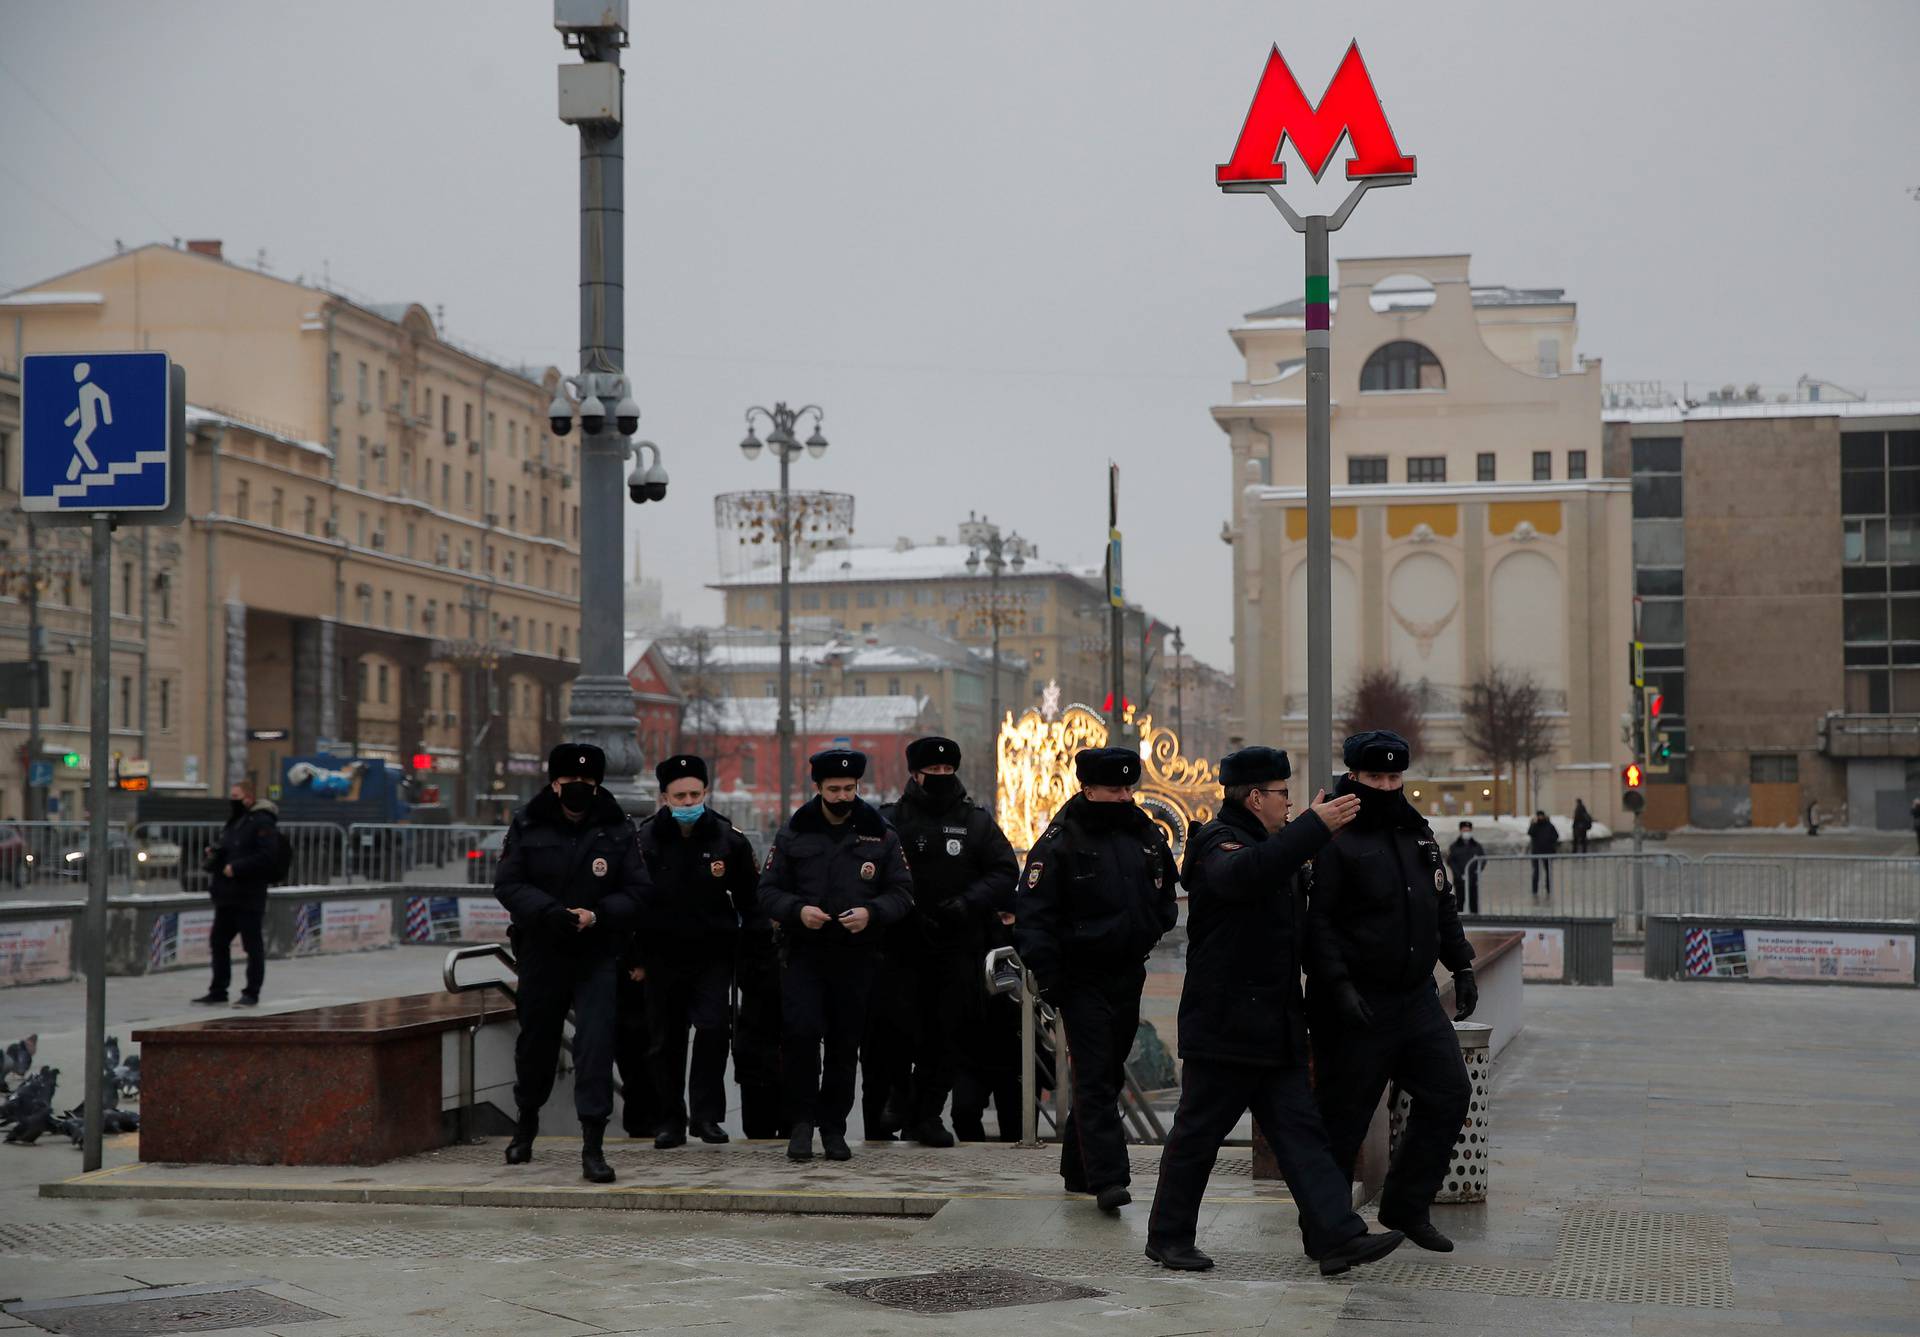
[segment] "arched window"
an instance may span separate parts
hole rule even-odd
[[[1361,373],[1360,388],[1361,392],[1382,392],[1445,389],[1445,375],[1443,367],[1432,351],[1424,345],[1414,341],[1398,340],[1382,345],[1368,358]]]

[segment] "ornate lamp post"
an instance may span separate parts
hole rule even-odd
[[[772,448],[780,469],[778,533],[780,545],[779,611],[780,619],[777,743],[780,763],[780,812],[783,816],[792,810],[793,787],[790,582],[793,529],[788,467],[802,447],[794,429],[811,413],[815,426],[803,446],[815,460],[824,456],[829,444],[822,431],[824,410],[811,404],[795,410],[778,400],[772,410],[757,405],[746,410],[747,434],[739,446],[748,460],[756,459],[764,446]],[[764,443],[756,434],[756,419],[765,419],[771,428]]]
[[[982,613],[991,627],[990,741],[992,745],[991,792],[997,801],[999,790],[999,758],[998,737],[1002,718],[1000,659],[1000,638],[1003,625],[1016,625],[1024,615],[1019,608],[1002,605],[999,582],[1002,570],[1010,567],[1016,575],[1024,568],[1026,543],[1016,534],[1004,536],[998,528],[983,520],[980,524],[985,532],[971,548],[966,564],[970,574],[977,574],[984,561],[990,580],[989,596]]]

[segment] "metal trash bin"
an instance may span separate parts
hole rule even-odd
[[[1434,1201],[1441,1203],[1483,1203],[1488,1197],[1490,1138],[1491,1025],[1471,1021],[1453,1022],[1472,1090],[1468,1116],[1456,1140],[1446,1175]],[[1395,1087],[1390,1096],[1389,1157],[1397,1153],[1411,1107],[1411,1097]]]

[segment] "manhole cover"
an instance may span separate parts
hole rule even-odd
[[[883,1305],[923,1314],[943,1314],[1104,1296],[1108,1292],[996,1267],[981,1267],[968,1269],[834,1283],[825,1288]]]
[[[133,1337],[317,1321],[337,1317],[257,1290],[256,1285],[190,1286],[138,1290],[121,1293],[19,1303],[9,1306],[7,1312],[48,1332],[78,1337]]]

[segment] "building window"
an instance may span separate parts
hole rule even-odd
[[[1583,450],[1570,450],[1568,454],[1567,469],[1567,479],[1572,480],[1583,480],[1587,478],[1587,452]]]
[[[376,675],[378,703],[385,705],[389,702],[389,669],[384,663],[377,667]]]
[[[235,516],[243,522],[249,518],[250,502],[250,482],[245,479],[239,479],[236,485],[235,508]]]
[[[134,568],[131,562],[122,563],[121,576],[121,588],[120,613],[130,616],[133,612],[133,584]]]
[[[133,683],[131,677],[122,675],[119,682],[120,714],[120,723],[122,728],[131,728],[133,721]]]
[[[163,677],[158,683],[158,730],[163,733],[171,731],[171,681]]]
[[[875,592],[870,589],[862,589],[857,592],[856,597],[857,606],[863,608],[872,608],[876,606]]]
[[[415,629],[416,607],[416,596],[412,594],[406,594],[404,602],[405,630],[412,633]]]
[[[360,405],[364,407],[368,401],[368,391],[369,369],[367,362],[362,361],[357,364],[357,397]]]
[[[848,599],[845,591],[833,591],[828,595],[828,605],[830,609],[843,610],[848,607]]]
[[[766,680],[763,685],[763,697],[768,698],[775,698],[778,694],[777,683],[773,680]]]
[[[1686,639],[1684,496],[1679,438],[1650,438],[1631,442],[1634,590],[1639,602],[1639,638],[1646,643],[1647,687],[1663,696],[1661,718],[1674,751],[1666,778],[1670,783],[1685,783]],[[1585,452],[1568,451],[1568,477],[1585,477]],[[1543,453],[1535,453],[1536,465]]]
[[[1496,481],[1496,455],[1491,452],[1481,452],[1476,455],[1476,471],[1477,481],[1484,483]]]
[[[1436,356],[1424,345],[1413,341],[1399,340],[1385,344],[1371,354],[1363,366],[1359,388],[1364,393],[1422,390],[1441,390],[1445,388],[1444,369]]]
[[[1444,483],[1446,479],[1446,457],[1409,457],[1406,462],[1406,482],[1411,483]]]
[[[864,677],[854,680],[854,695],[860,697],[865,697],[867,694],[867,681]]]
[[[757,782],[757,755],[750,749],[743,752],[739,757],[740,773],[740,784],[746,788],[752,788]]]
[[[464,472],[463,497],[463,505],[469,508],[473,506],[474,499],[473,478],[473,473],[469,470]]]
[[[1750,782],[1754,784],[1798,784],[1798,754],[1752,754],[1750,758]]]
[[[59,718],[62,723],[70,724],[74,722],[73,710],[74,704],[74,675],[72,670],[63,669],[60,673]]]
[[[888,694],[896,696],[902,694],[902,688],[901,679],[897,676],[890,676],[888,680]]]
[[[1534,481],[1551,481],[1552,477],[1551,464],[1551,452],[1545,451],[1534,451],[1532,455],[1532,477]],[[1636,514],[1640,513],[1636,508]]]
[[[1369,456],[1365,457],[1350,457],[1348,464],[1348,483],[1352,486],[1378,484],[1385,484],[1388,480],[1388,459],[1383,456]]]

